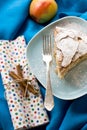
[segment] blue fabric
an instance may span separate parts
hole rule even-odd
[[[82,18],[87,19],[87,0],[56,0],[56,1],[58,4],[59,8],[56,16],[49,22],[43,25],[41,25],[33,21],[30,17],[28,13],[29,8],[30,0],[9,0],[3,1],[5,0],[0,0],[0,39],[5,39],[10,40],[14,39],[18,36],[20,35],[24,35],[27,42],[40,30],[45,26],[50,23],[62,17],[67,16],[77,16]],[[67,101],[59,99],[55,97],[54,98],[55,102],[55,106],[53,110],[50,112],[48,112],[48,113],[50,120],[49,124],[46,125],[38,128],[34,128],[34,130],[38,129],[39,130],[63,130],[87,130],[87,95],[84,96],[79,98],[71,101]],[[13,130],[13,126],[11,120],[11,119],[8,108],[7,103],[4,97],[4,91],[1,79],[0,80],[0,130]],[[43,97],[44,99],[45,90],[40,84],[40,86]]]

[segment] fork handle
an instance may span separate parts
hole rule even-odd
[[[45,100],[44,104],[46,109],[50,111],[53,109],[54,105],[54,99],[52,94],[52,90],[50,76],[50,63],[47,63],[46,77],[47,82],[46,80],[47,85],[46,88]]]

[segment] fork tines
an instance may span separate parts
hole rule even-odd
[[[48,54],[52,52],[51,37],[51,35],[44,35],[43,38],[43,54],[48,53]]]

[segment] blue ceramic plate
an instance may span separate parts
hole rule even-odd
[[[87,22],[84,20],[80,18],[72,16],[68,16],[58,20],[50,24],[44,28],[34,36],[28,44],[26,52],[27,57],[28,61],[28,62],[33,73],[39,81],[45,88],[46,84],[46,78],[45,73],[46,67],[44,63],[43,64],[42,55],[42,45],[43,41],[42,40],[42,36],[45,34],[51,34],[52,36],[52,41],[53,39],[53,31],[56,25],[57,26],[58,26],[66,28],[72,28],[78,30],[76,31],[80,31],[80,30],[86,33],[87,33]],[[84,61],[75,67],[66,75],[64,79],[59,79],[55,72],[55,62],[53,61],[51,68],[51,78],[53,94],[57,97],[63,99],[67,100],[74,99],[86,94],[87,92],[87,60]],[[53,44],[53,41],[52,42]]]

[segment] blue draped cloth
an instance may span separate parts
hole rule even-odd
[[[27,43],[28,43],[31,38],[39,31],[48,24],[56,20],[65,16],[77,16],[82,18],[86,20],[87,18],[87,0],[56,0],[56,1],[58,4],[58,11],[55,17],[49,22],[43,25],[37,23],[31,19],[28,12],[29,12],[29,10],[30,0],[9,0],[3,1],[5,0],[0,0],[0,39],[12,40],[16,38],[16,37],[20,35],[24,35]],[[54,109],[50,112],[48,112],[48,114],[50,121],[47,125],[36,128],[33,129],[36,130],[46,130],[87,130],[87,95],[85,95],[77,99],[69,101],[59,99],[56,97],[54,97],[55,105]],[[0,130],[13,130],[13,127],[7,103],[5,98],[4,97],[4,90],[1,78],[1,75],[0,77]],[[41,91],[44,99],[45,92],[45,89],[40,85]]]

